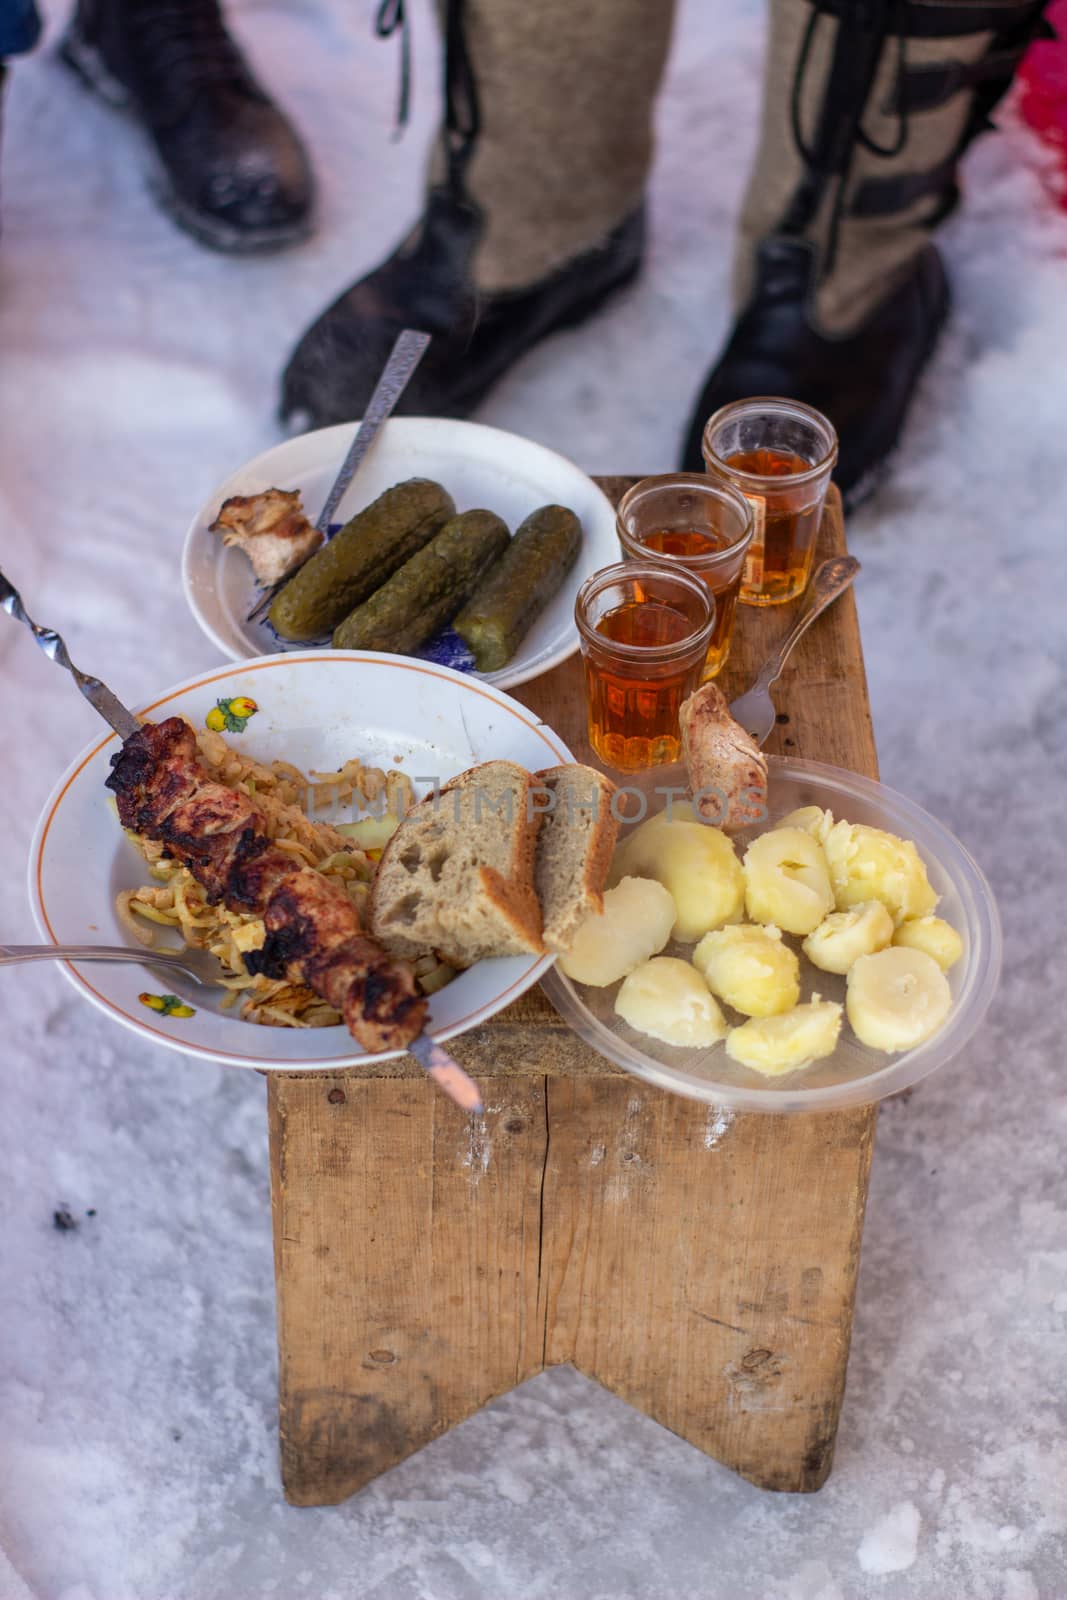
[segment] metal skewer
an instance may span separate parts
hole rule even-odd
[[[63,638],[53,630],[40,627],[29,615],[18,592],[0,570],[0,608],[29,628],[43,652],[71,674],[81,692],[94,708],[124,741],[137,732],[140,726],[137,720],[99,679],[84,674],[73,664]]]
[[[0,570],[0,608],[27,626],[46,655],[69,672],[86,699],[124,742],[140,730],[140,722],[100,679],[83,674],[73,663],[65,643],[57,632],[40,626],[30,617],[17,590]],[[441,1045],[423,1032],[408,1044],[408,1049],[427,1073],[456,1104],[467,1112],[481,1112],[483,1108],[479,1091],[471,1078]],[[150,963],[150,953],[146,951],[140,955],[141,962]]]
[[[398,337],[332,487],[315,524],[324,541],[328,540],[330,523],[357,470],[375,439],[383,423],[392,413],[430,342],[431,335],[406,328]],[[257,620],[266,613],[277,594],[306,562],[301,563],[263,593],[246,616],[246,622]],[[321,544],[304,559],[309,561]]]

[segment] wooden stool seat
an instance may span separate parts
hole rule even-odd
[[[799,1491],[818,1489],[829,1472],[844,1386],[876,1108],[804,1116],[736,1115],[644,1085],[596,1054],[566,1027],[537,988],[450,1047],[483,1088],[485,1115],[469,1119],[436,1091],[409,1057],[329,1073],[271,1074],[268,1081],[278,1322],[282,1478],[288,1499],[300,1505],[336,1503],[486,1403],[548,1366],[567,1362],[761,1487]],[[848,593],[804,636],[775,695],[781,712],[771,748],[877,775],[854,603]],[[517,693],[581,755],[585,748],[581,666],[576,658]],[[740,693],[791,619],[793,608],[743,608],[723,687]],[[832,491],[816,559],[845,549],[839,499]],[[632,479],[600,480],[616,500]]]

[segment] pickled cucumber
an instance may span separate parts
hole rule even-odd
[[[411,653],[443,627],[471,595],[485,571],[508,545],[508,529],[501,519],[487,510],[472,510],[450,519],[432,541],[410,558],[387,582],[347,616],[332,635],[335,649],[368,649],[400,654]]]
[[[488,672],[500,669],[511,659],[526,633],[558,590],[577,557],[581,539],[581,525],[575,513],[564,507],[550,504],[532,513],[521,525],[501,558],[494,564],[452,626],[472,650],[478,670]]]
[[[276,597],[269,611],[270,622],[281,637],[295,641],[313,639],[333,629],[437,534],[455,511],[453,499],[439,483],[414,477],[390,488],[354,517],[296,573]]]

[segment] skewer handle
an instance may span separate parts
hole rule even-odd
[[[18,591],[0,570],[0,608],[28,627],[45,655],[68,671],[87,700],[124,740],[138,731],[139,724],[132,714],[100,680],[83,673],[74,664],[63,639],[56,631],[39,626],[28,613]]]
[[[365,413],[315,525],[321,534],[327,535],[331,521],[357,470],[383,424],[392,413],[431,341],[430,335],[417,330],[405,329],[398,335],[385,368],[367,406]]]
[[[408,1049],[428,1074],[449,1097],[462,1109],[471,1113],[479,1114],[484,1110],[480,1092],[475,1083],[440,1043],[422,1033],[408,1045]]]
[[[431,341],[430,335],[417,330],[405,329],[398,336],[336,478],[328,494],[315,525],[325,541],[329,540],[332,519],[359,466],[373,443],[382,425],[392,413]],[[246,615],[246,622],[257,620],[269,610],[274,598],[298,571],[298,566],[267,590]]]

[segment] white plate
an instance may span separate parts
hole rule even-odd
[[[417,475],[440,482],[452,496],[459,512],[482,507],[500,515],[513,533],[527,514],[548,503],[567,505],[582,520],[583,540],[578,559],[561,588],[503,670],[475,677],[503,688],[514,687],[561,663],[578,648],[573,605],[582,582],[593,572],[620,559],[613,508],[604,493],[577,466],[551,450],[510,433],[479,424],[439,419],[395,418],[386,423],[342,501],[335,520],[344,522],[396,483]],[[201,629],[223,653],[235,661],[283,651],[283,647],[265,624],[244,621],[258,596],[247,557],[238,550],[225,548],[209,527],[226,497],[258,493],[270,487],[301,491],[306,514],[315,521],[358,425],[352,422],[298,436],[259,455],[220,484],[191,523],[183,551],[182,580],[187,600]]]
[[[544,991],[557,1010],[595,1049],[624,1068],[661,1087],[735,1111],[794,1112],[830,1111],[874,1102],[909,1087],[956,1056],[979,1027],[995,991],[1001,964],[1001,931],[994,898],[983,873],[963,846],[942,824],[908,798],[883,785],[835,767],[811,761],[770,758],[768,808],[771,824],[800,806],[815,805],[831,810],[836,818],[878,827],[914,841],[927,867],[930,882],[941,898],[937,911],[961,933],[964,953],[947,974],[954,1005],[941,1030],[911,1051],[891,1055],[862,1046],[845,1021],[834,1055],[781,1078],[767,1077],[732,1062],[721,1043],[709,1049],[683,1049],[661,1043],[625,1025],[613,1010],[618,984],[601,990],[574,983],[554,967],[543,980]],[[825,999],[845,1001],[845,979],[817,970],[800,954],[802,1000],[816,991]],[[769,826],[765,823],[734,838],[740,855],[751,838]],[[694,946],[671,944],[666,952],[689,960]],[[738,1024],[746,1019],[725,1010]]]
[[[259,708],[242,733],[225,736],[257,760],[289,759],[303,770],[331,771],[353,756],[385,769],[398,762],[422,793],[484,759],[508,758],[532,770],[572,759],[561,739],[526,708],[491,686],[438,666],[372,653],[318,651],[273,656],[205,673],[166,692],[141,709],[158,720],[181,713],[199,728],[219,698],[251,697]],[[115,895],[148,880],[144,861],[124,837],[104,784],[120,741],[111,733],[82,754],[59,781],[41,816],[30,851],[29,884],[31,904],[43,938],[54,943],[130,944],[115,911]],[[343,1027],[293,1031],[248,1023],[218,1010],[212,993],[176,976],[167,982],[142,965],[63,964],[71,983],[106,1013],[147,1038],[193,1055],[243,1067],[321,1069],[350,1064],[364,1055]],[[430,998],[429,1030],[444,1041],[493,1016],[541,977],[553,958],[516,957],[481,962]],[[173,992],[194,1006],[194,1017],[160,1016],[139,1001],[141,993]]]

